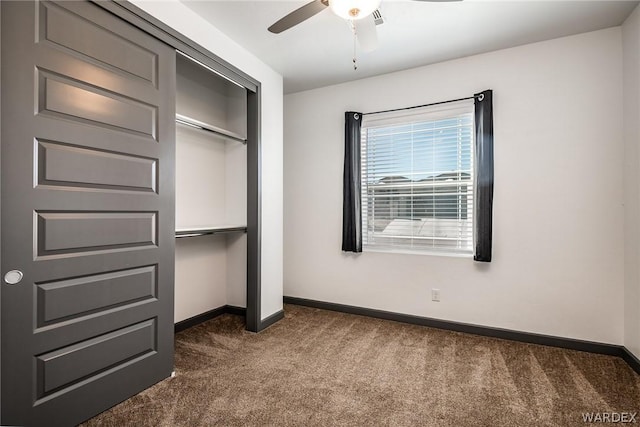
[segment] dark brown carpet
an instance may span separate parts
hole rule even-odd
[[[242,317],[227,314],[176,335],[176,378],[164,381],[87,422],[85,426],[479,426],[584,426],[582,412],[640,412],[640,377],[620,358],[494,339],[291,305],[286,305],[285,319],[259,334],[244,331]]]

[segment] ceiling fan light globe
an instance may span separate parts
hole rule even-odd
[[[334,14],[342,18],[348,20],[358,20],[364,18],[374,12],[379,6],[382,0],[329,0],[329,5]]]

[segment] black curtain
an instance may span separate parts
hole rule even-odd
[[[345,112],[345,148],[343,182],[343,219],[342,250],[349,252],[362,252],[362,238],[361,197],[361,160],[360,156],[361,150],[361,130],[362,114],[357,112]]]
[[[487,90],[475,95],[475,172],[476,192],[474,200],[475,215],[474,224],[476,235],[475,242],[474,261],[491,262],[492,254],[492,214],[494,175],[493,134],[492,90]]]

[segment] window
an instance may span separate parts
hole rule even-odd
[[[362,234],[364,250],[460,253],[473,254],[474,140],[474,107],[473,100],[450,104],[364,116],[361,130]]]

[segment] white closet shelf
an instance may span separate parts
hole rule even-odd
[[[209,132],[213,133],[222,137],[234,140],[246,144],[246,136],[203,122],[181,114],[176,114],[176,123],[182,124],[188,126]]]
[[[213,226],[193,227],[177,228],[175,231],[175,238],[194,237],[206,235],[228,233],[240,232],[244,233],[247,231],[247,227],[244,225],[223,225],[219,226]]]

